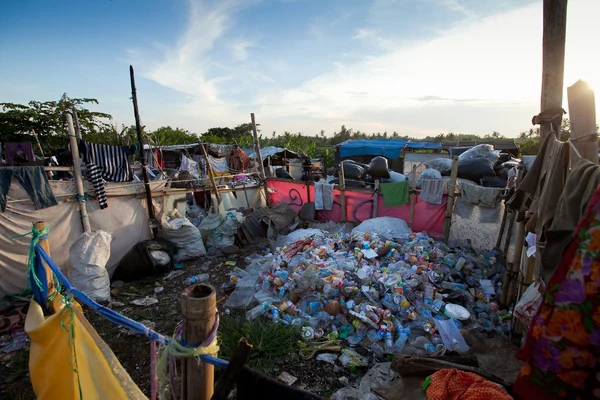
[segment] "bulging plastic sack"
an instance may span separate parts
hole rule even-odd
[[[441,175],[450,175],[452,167],[452,160],[448,158],[438,158],[432,160],[425,163],[425,166],[429,169],[433,169],[439,171]]]
[[[325,237],[325,233],[319,229],[310,228],[308,229],[298,229],[292,232],[286,236],[280,236],[277,241],[277,246],[280,247],[302,240],[306,240],[310,237]]]
[[[70,267],[68,276],[73,286],[82,291],[96,301],[106,301],[110,300],[110,281],[108,273],[106,269],[106,264],[110,257],[110,245],[112,237],[109,233],[103,231],[85,232],[74,242],[70,249],[69,255]]]
[[[422,180],[431,180],[442,179],[442,176],[440,172],[434,169],[430,168],[428,168],[421,173],[417,179],[416,185],[420,188]]]
[[[344,171],[344,178],[347,179],[361,179],[364,177],[365,173],[365,169],[361,166],[353,162],[349,161],[342,162],[342,163]]]
[[[487,159],[483,158],[475,158],[477,159],[465,160],[459,160],[458,167],[457,175],[459,178],[466,179],[470,180],[479,184],[482,178],[487,177],[492,177],[496,176],[496,174],[493,167],[493,163]]]
[[[190,260],[200,257],[206,256],[206,251],[200,231],[185,217],[169,218],[164,218],[161,226],[163,237],[177,247],[177,252],[175,256],[175,261],[178,262]]]
[[[390,171],[389,173],[388,163],[386,158],[381,156],[376,156],[378,157],[373,158],[370,163],[367,172],[370,175],[374,178],[381,178],[390,179]]]
[[[403,182],[407,180],[407,177],[404,175],[400,173],[393,171],[391,171],[389,172],[390,176],[389,178],[391,182]]]
[[[401,219],[392,217],[379,217],[366,220],[352,230],[352,234],[369,232],[371,233],[375,233],[382,236],[389,236],[396,237],[412,233],[406,222]]]
[[[218,227],[210,231],[206,244],[210,248],[218,248],[220,249],[234,244],[234,237],[238,229],[243,223],[245,219],[242,213],[235,211],[226,211],[224,220]]]
[[[459,161],[464,161],[476,159],[481,158],[485,159],[489,161],[493,164],[495,164],[499,157],[499,151],[495,151],[493,146],[488,144],[480,144],[470,149],[459,155]]]
[[[199,225],[198,228],[201,233],[203,241],[206,241],[211,231],[219,227],[225,218],[225,213],[215,210],[213,206],[208,214],[202,221]]]

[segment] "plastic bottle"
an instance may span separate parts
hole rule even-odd
[[[401,328],[398,332],[398,336],[396,340],[393,345],[393,352],[398,353],[402,352],[410,335],[410,329],[406,328]]]
[[[391,350],[393,346],[393,336],[391,332],[390,331],[386,331],[384,337],[384,341],[386,350]]]
[[[249,320],[253,320],[257,318],[259,316],[264,314],[268,311],[270,307],[269,303],[265,302],[253,308],[246,313],[246,318]]]
[[[380,339],[378,334],[376,330],[372,329],[367,333],[367,337],[369,341],[374,342],[378,342]]]
[[[377,343],[373,343],[371,347],[371,350],[374,356],[380,357],[380,358],[384,356],[384,350],[382,346]]]
[[[205,273],[198,275],[189,277],[185,279],[184,284],[189,286],[190,285],[205,281],[209,279],[209,275]]]
[[[437,349],[435,345],[431,344],[425,344],[424,347],[425,350],[429,355],[433,354],[437,352]]]

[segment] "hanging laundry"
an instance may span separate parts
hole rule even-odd
[[[128,156],[136,153],[137,146],[112,146],[88,143],[81,139],[78,146],[86,164],[87,178],[93,185],[101,209],[108,208],[104,185],[104,181],[124,182],[133,180],[133,175],[129,165]]]
[[[12,166],[15,162],[19,163],[24,162],[34,162],[35,160],[32,144],[31,142],[16,142],[12,143],[5,143],[5,149],[6,165]]]
[[[216,158],[208,155],[208,163],[212,171],[214,176],[223,176],[228,175],[229,171],[228,163],[227,162],[227,158]]]
[[[409,202],[409,181],[403,181],[403,182],[389,183],[385,183],[379,184],[383,195],[384,203],[384,207],[389,207],[400,206]]]
[[[17,179],[21,185],[29,195],[36,209],[41,209],[56,205],[57,202],[54,196],[43,167],[32,167],[24,166],[22,167],[4,167],[0,168],[0,208],[3,213],[6,207],[6,196],[10,187],[13,177]]]
[[[321,181],[315,183],[315,210],[332,210],[333,204],[333,196],[334,184],[330,184],[325,182],[324,180],[319,180]]]
[[[501,192],[501,188],[490,188],[467,183],[461,183],[461,194],[463,201],[476,205],[482,206],[484,207],[495,208]]]
[[[234,172],[242,172],[250,168],[250,159],[248,155],[238,146],[234,144],[231,156],[231,167]]]
[[[193,177],[197,179],[200,178],[200,172],[198,167],[198,163],[182,154],[181,164],[179,170],[180,171],[187,171]]]
[[[421,185],[420,199],[424,201],[433,204],[442,204],[443,197],[443,193],[446,182],[445,180],[436,179],[434,180],[422,180]]]

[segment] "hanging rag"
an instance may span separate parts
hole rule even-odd
[[[231,155],[231,167],[234,172],[242,172],[250,168],[250,159],[248,155],[240,148],[234,145]]]
[[[402,181],[404,182],[389,183],[385,183],[379,184],[383,195],[384,205],[385,207],[389,207],[400,206],[409,202],[409,181]]]
[[[101,209],[108,208],[104,184],[104,181],[124,182],[133,180],[133,175],[129,165],[128,156],[135,153],[137,146],[113,146],[88,143],[81,139],[79,143],[79,148],[86,165],[87,179],[92,183]]]
[[[332,210],[334,193],[333,193],[335,185],[327,183],[323,180],[319,180],[321,181],[315,183],[315,210]]]
[[[461,193],[462,198],[465,202],[484,207],[495,208],[501,192],[501,188],[494,188],[484,187],[464,182],[461,185]]]
[[[5,149],[6,165],[12,166],[16,162],[35,162],[35,156],[33,151],[33,147],[31,142],[15,142],[13,143],[5,143]]]
[[[442,369],[427,378],[423,386],[427,396],[428,400],[448,400],[457,399],[474,400],[485,399],[512,400],[512,397],[499,385],[485,379],[477,374],[456,369]]]
[[[3,213],[6,207],[6,196],[10,187],[13,177],[17,179],[21,185],[29,195],[36,209],[41,209],[56,205],[57,203],[49,183],[47,176],[44,171],[43,167],[25,166],[21,167],[4,167],[0,168],[0,208]]]
[[[228,175],[229,171],[228,163],[226,157],[220,158],[216,158],[208,155],[208,164],[211,169],[214,176],[223,176]]]
[[[191,176],[197,179],[200,178],[200,174],[198,166],[198,163],[189,158],[182,154],[181,164],[179,170],[180,171],[188,171]]]
[[[444,180],[435,179],[431,180],[421,180],[421,187],[420,198],[424,201],[433,204],[442,204],[444,187],[446,182],[448,182]]]

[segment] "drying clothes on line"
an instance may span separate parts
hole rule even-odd
[[[421,187],[420,198],[424,201],[433,204],[442,204],[444,188],[447,181],[436,179],[431,180],[421,180]]]
[[[385,207],[389,207],[400,206],[409,202],[409,181],[403,181],[403,182],[389,183],[385,183],[379,184],[383,195],[384,205]]]
[[[325,210],[329,211],[332,210],[334,193],[333,193],[335,185],[327,183],[323,180],[315,183],[315,210]]]
[[[88,143],[80,139],[79,148],[86,165],[87,179],[92,183],[101,209],[108,208],[105,190],[104,181],[124,182],[133,180],[133,175],[129,165],[128,156],[135,153],[137,146],[112,146]]]
[[[57,202],[54,196],[47,177],[44,171],[43,167],[24,166],[22,167],[4,167],[0,168],[0,208],[3,213],[6,208],[6,196],[9,190],[13,177],[17,179],[21,185],[29,195],[36,209],[41,209],[56,205]]]
[[[573,167],[565,184],[564,190],[558,201],[555,214],[550,228],[545,232],[546,244],[543,254],[542,262],[544,266],[544,278],[549,278],[557,267],[564,251],[572,239],[574,230],[578,222],[584,215],[590,200],[597,187],[600,186],[600,167],[587,159],[579,159]]]
[[[19,163],[24,162],[35,162],[35,156],[33,151],[32,142],[15,142],[13,143],[5,143],[5,149],[6,165],[12,166],[15,162]]]
[[[205,178],[207,176],[207,172],[206,161],[203,155],[195,154],[193,155],[192,156],[192,160],[197,163],[198,166],[200,170],[200,174],[201,178]]]
[[[198,163],[189,158],[184,155],[182,155],[181,164],[179,170],[180,171],[188,171],[191,176],[197,179],[200,178],[200,172],[198,167]]]
[[[484,187],[469,183],[463,182],[461,186],[461,195],[463,200],[468,203],[485,207],[495,208],[501,192],[501,188],[494,188]]]
[[[238,146],[234,146],[231,156],[231,167],[233,171],[239,172],[244,171],[250,168],[250,159],[248,155],[240,148]]]
[[[208,155],[208,164],[213,172],[214,176],[224,176],[229,174],[229,169],[228,165],[227,158],[216,158]]]

